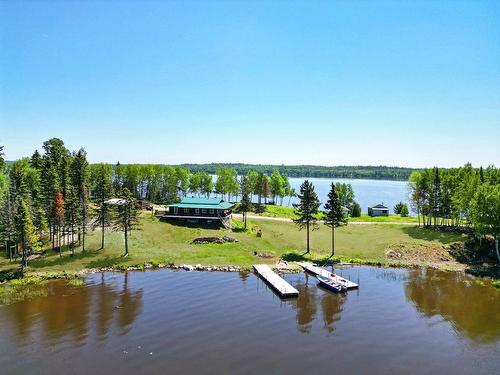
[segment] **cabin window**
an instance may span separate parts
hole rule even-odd
[[[178,213],[178,207],[173,207],[173,211],[176,216]]]
[[[184,208],[184,213],[187,214],[189,213],[189,208]]]
[[[195,208],[195,214],[199,215],[198,214],[200,213],[200,209],[199,208]]]
[[[207,209],[202,209],[202,214],[206,214],[207,213]]]
[[[214,209],[210,209],[209,212],[210,214],[214,214]]]

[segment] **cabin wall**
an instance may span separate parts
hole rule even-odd
[[[164,214],[167,216],[193,216],[208,217],[212,217],[216,218],[220,216],[218,215],[226,216],[231,214],[231,210],[209,209],[205,209],[187,208],[177,207],[177,212],[175,212],[175,207],[169,207],[169,211]]]

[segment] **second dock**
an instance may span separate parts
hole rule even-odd
[[[296,289],[272,270],[268,265],[262,264],[254,265],[253,267],[258,275],[283,298],[297,297],[299,293],[297,289]]]

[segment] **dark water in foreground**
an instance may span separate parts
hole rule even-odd
[[[160,271],[96,274],[88,278],[89,286],[69,288],[60,282],[50,283],[50,296],[0,307],[0,373],[5,374],[21,373],[68,374],[104,373],[125,374],[151,373],[230,374],[301,374],[322,372],[348,374],[448,374],[498,374],[500,370],[500,292],[488,284],[482,285],[463,275],[429,270],[408,270],[356,267],[341,270],[343,274],[361,282],[360,290],[337,296],[317,287],[315,278],[302,274],[285,276],[301,293],[297,300],[281,301],[254,274]]]

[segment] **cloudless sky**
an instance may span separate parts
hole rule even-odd
[[[90,161],[166,163],[199,162],[225,162],[344,165],[457,166],[469,161],[476,165],[500,165],[500,1],[270,1],[59,1],[0,1],[0,144],[4,145],[8,161],[30,154],[51,136],[61,138],[70,149],[86,148]]]

